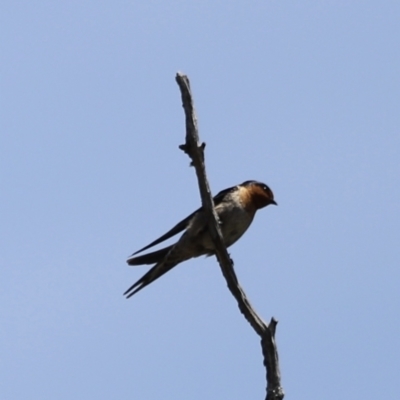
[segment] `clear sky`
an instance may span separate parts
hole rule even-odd
[[[148,267],[128,267],[125,261],[131,253],[149,243],[199,206],[200,200],[194,170],[178,147],[184,140],[184,117],[175,75],[178,70],[190,75],[202,140],[206,142],[207,171],[213,193],[249,179],[263,180],[272,188],[279,206],[261,210],[246,235],[229,249],[239,278],[254,307],[268,321],[272,315],[279,320],[277,336],[286,399],[400,399],[400,344],[400,131],[400,3],[396,1],[152,1],[17,1],[3,0],[1,7],[0,208],[1,225],[0,396],[3,400],[138,399],[264,399],[265,382],[259,340],[238,311],[214,258],[187,261],[128,301],[121,295]]]

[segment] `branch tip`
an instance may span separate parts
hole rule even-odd
[[[275,335],[276,329],[278,322],[274,317],[272,317],[270,322],[268,326],[268,328],[271,333],[272,337],[276,336]]]

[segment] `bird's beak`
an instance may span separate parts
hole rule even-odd
[[[272,204],[277,206],[279,204],[274,200],[272,200],[271,203]]]

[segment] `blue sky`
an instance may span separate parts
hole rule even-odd
[[[148,269],[126,266],[126,257],[163,233],[201,204],[195,176],[187,157],[177,148],[184,140],[184,117],[174,73],[181,70],[190,76],[197,109],[201,139],[206,142],[207,170],[213,193],[251,178],[264,181],[272,188],[279,206],[261,210],[246,235],[230,249],[239,279],[256,310],[268,321],[272,315],[279,320],[277,335],[283,384],[287,399],[302,398],[399,398],[400,204],[400,100],[399,3],[394,1],[209,1],[195,2],[173,1],[4,1],[1,6],[1,64],[0,208],[1,228],[0,394],[2,399],[146,399],[263,398],[265,385],[259,340],[239,313],[214,258],[187,261],[128,301],[121,294]]]

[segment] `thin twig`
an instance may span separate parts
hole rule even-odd
[[[272,318],[269,326],[260,318],[251,305],[239,283],[234,270],[232,261],[228,253],[223,240],[206,174],[204,159],[204,152],[205,144],[200,144],[196,116],[188,77],[177,72],[176,79],[181,91],[183,107],[185,112],[186,122],[186,137],[185,144],[179,146],[192,160],[191,164],[195,167],[201,197],[202,205],[208,217],[208,223],[210,234],[214,243],[216,255],[228,287],[238,304],[239,309],[249,323],[255,331],[261,338],[261,343],[264,362],[267,372],[267,381],[266,400],[283,400],[284,393],[280,383],[280,374],[277,350],[275,340],[275,333],[277,321]]]

